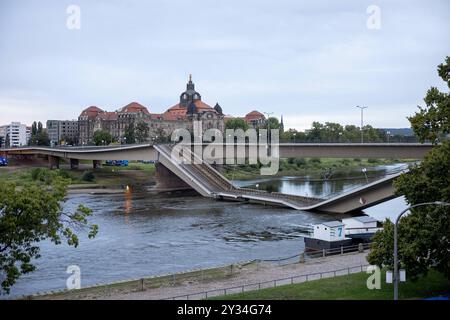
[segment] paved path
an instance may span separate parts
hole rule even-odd
[[[298,263],[281,266],[270,264],[259,264],[258,268],[254,267],[246,269],[245,267],[238,273],[232,277],[204,282],[196,282],[184,283],[181,285],[170,287],[162,287],[141,292],[137,292],[122,294],[114,294],[107,296],[98,296],[97,299],[116,299],[123,300],[127,299],[138,300],[163,299],[186,294],[192,294],[212,290],[217,290],[237,286],[241,286],[244,284],[250,284],[289,277],[314,273],[332,271],[345,268],[367,265],[366,257],[368,253],[352,253],[343,255],[312,259],[302,264]],[[204,298],[199,294],[198,299]],[[190,297],[191,300],[197,297]]]

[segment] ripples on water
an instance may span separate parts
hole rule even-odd
[[[181,271],[194,268],[207,267],[260,258],[265,259],[290,256],[303,251],[304,245],[299,226],[314,223],[342,218],[343,216],[312,213],[268,206],[228,202],[220,202],[195,196],[183,196],[157,195],[147,193],[129,194],[115,195],[71,195],[64,205],[64,210],[72,211],[81,203],[93,209],[92,222],[99,225],[99,233],[95,239],[88,240],[85,234],[80,235],[80,244],[78,248],[62,245],[56,246],[48,242],[42,242],[41,259],[36,260],[37,271],[22,277],[12,289],[12,296],[65,288],[66,280],[68,276],[65,272],[68,265],[77,265],[81,267],[82,286],[159,274]],[[276,182],[282,188],[289,188],[301,194],[305,191],[305,182],[287,178]],[[371,214],[382,220],[386,209],[378,210],[374,207]],[[355,185],[356,181],[351,181],[340,186],[343,188]],[[403,199],[393,201],[396,207],[401,207]]]

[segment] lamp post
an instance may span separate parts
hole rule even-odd
[[[294,139],[294,145],[296,142],[296,132],[293,133]]]
[[[270,141],[270,120],[269,122],[270,116],[274,113],[272,112],[263,112],[267,117],[267,142],[269,145]]]
[[[450,206],[450,203],[439,201],[435,201],[433,202],[428,202],[416,204],[408,207],[401,212],[398,216],[395,222],[394,227],[394,276],[393,274],[394,280],[394,300],[398,300],[398,283],[399,279],[398,268],[398,250],[397,229],[399,221],[402,215],[404,214],[411,209],[416,207],[429,205]]]
[[[362,144],[364,140],[363,139],[363,113],[364,109],[369,108],[367,107],[355,106],[361,110],[361,142]]]

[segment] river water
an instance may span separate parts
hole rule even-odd
[[[94,210],[90,221],[99,225],[99,233],[95,239],[89,240],[85,234],[80,234],[80,245],[75,249],[64,244],[56,246],[48,242],[41,242],[41,258],[35,261],[38,270],[21,278],[12,289],[10,297],[65,288],[67,276],[66,270],[69,265],[78,265],[81,269],[81,282],[83,286],[141,277],[215,266],[254,259],[270,259],[295,255],[303,250],[304,245],[299,226],[319,222],[339,219],[347,216],[314,213],[261,205],[230,202],[219,202],[198,196],[180,195],[157,195],[146,192],[131,192],[114,195],[70,195],[63,206],[68,213],[82,203]],[[350,179],[333,181],[311,181],[290,177],[269,180],[263,179],[255,181],[233,181],[236,185],[262,188],[267,184],[271,184],[279,191],[287,193],[323,197],[347,190],[367,183],[366,178],[355,176]],[[405,205],[404,198],[398,198],[365,210],[366,213],[380,220],[394,217]],[[377,167],[380,174],[398,169],[401,165]]]

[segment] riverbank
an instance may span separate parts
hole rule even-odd
[[[377,167],[387,165],[402,163],[412,163],[416,160],[408,159],[367,159],[355,158],[351,159],[347,158],[289,158],[280,160],[279,170],[275,176],[280,177],[287,176],[304,177],[310,179],[336,179],[354,176],[355,172],[359,172],[359,176],[364,174],[360,171],[365,167],[367,176],[375,175]],[[260,170],[258,165],[241,165],[237,166],[223,165],[219,170],[228,180],[253,180],[261,177]]]
[[[70,194],[89,193],[94,194],[119,193],[124,191],[127,187],[139,190],[143,190],[155,183],[154,179],[155,169],[155,165],[136,162],[126,167],[104,166],[100,168],[93,170],[86,164],[81,163],[78,169],[73,170],[63,163],[60,169],[54,170],[62,177],[69,180],[68,193]],[[30,167],[17,165],[17,166],[0,167],[0,179],[7,181],[13,182],[19,187],[25,185],[34,181],[41,170],[48,170],[44,167]]]
[[[270,263],[244,263],[216,268],[180,273],[158,277],[152,277],[95,286],[78,290],[66,291],[23,297],[27,299],[47,299],[51,300],[72,299],[130,300],[151,300],[166,299],[187,294],[194,295],[189,299],[195,299],[195,294],[207,291],[217,291],[220,295],[220,289],[233,287],[290,277],[310,274],[320,272],[332,272],[336,270],[363,266],[367,264],[366,257],[368,252],[363,253],[352,253],[308,260],[304,263],[295,263],[287,265],[278,265]],[[204,295],[198,294],[197,299],[203,299]]]

